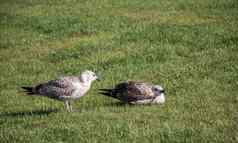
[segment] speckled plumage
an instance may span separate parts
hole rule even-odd
[[[154,85],[142,82],[128,81],[127,82],[123,82],[116,85],[114,88],[110,89],[100,89],[100,94],[118,99],[123,102],[127,103],[138,104],[159,103],[164,103],[165,101],[164,92],[163,88],[158,85]]]
[[[97,77],[94,72],[89,71],[85,71],[79,76],[69,76],[63,77],[43,83],[37,85],[33,87],[22,87],[28,95],[38,95],[47,97],[61,101],[65,102],[65,103],[67,110],[72,110],[71,106],[70,105],[70,101],[73,100],[77,99],[84,95],[90,89],[91,85],[92,82],[97,79]]]
[[[80,81],[79,77],[64,77],[59,79],[48,81],[50,82],[43,83],[38,85],[34,87],[33,88],[33,92],[36,94],[46,96],[50,98],[56,99],[59,100],[64,100],[64,96],[65,97],[69,96],[68,97],[72,96],[72,94],[76,89],[73,85],[74,82],[80,82]]]

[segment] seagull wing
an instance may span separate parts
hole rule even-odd
[[[129,102],[131,102],[141,100],[150,99],[154,99],[154,95],[151,89],[151,85],[147,84],[148,83],[139,82],[129,81],[128,83],[127,90],[127,94],[124,95],[124,99],[126,97]]]
[[[140,100],[150,99],[154,99],[154,95],[151,89],[151,85],[149,85],[145,83],[141,82],[130,81],[126,82],[123,82],[117,85],[116,85],[114,89],[104,89],[104,93],[101,93],[105,95],[106,94],[112,97],[117,98],[125,102],[132,102]]]
[[[34,88],[34,92],[37,94],[43,95],[47,96],[51,98],[60,98],[62,96],[70,96],[74,90],[74,89],[71,78],[70,78],[64,77],[66,78],[55,79],[57,80],[52,80],[46,83],[43,83],[38,85]]]

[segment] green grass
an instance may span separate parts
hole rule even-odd
[[[103,143],[107,142],[120,143],[128,142],[132,143],[199,142],[238,142],[238,4],[238,0],[146,0],[61,0],[0,0],[0,142],[11,143],[70,142]],[[68,114],[64,109],[62,103],[45,98],[24,96],[20,89],[21,85],[33,85],[37,83],[55,78],[62,75],[76,75],[86,69],[96,70],[100,75],[103,81],[94,83],[92,88],[87,95],[72,104],[76,111]],[[164,87],[167,93],[167,100],[164,105],[138,106],[121,105],[115,100],[97,95],[97,88],[111,87],[117,83],[128,79],[145,81],[160,84]]]

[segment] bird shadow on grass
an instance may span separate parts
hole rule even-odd
[[[111,102],[102,104],[96,106],[92,104],[90,105],[86,105],[81,108],[74,108],[73,110],[74,114],[76,112],[86,112],[97,111],[103,108],[120,108],[127,107],[131,108],[129,107],[133,107],[136,105],[120,102]]]
[[[11,112],[6,112],[0,113],[0,117],[18,117],[33,116],[46,116],[52,113],[55,113],[59,111],[59,109],[39,109],[41,110],[27,111]]]
[[[133,107],[147,106],[153,106],[157,104],[147,103],[149,104],[135,104],[131,103],[117,102],[112,102],[110,103],[106,103],[105,106],[116,106],[121,107],[119,106]]]
[[[104,106],[109,107],[127,107],[131,108],[140,106],[142,105],[131,104],[131,103],[117,102],[110,102],[112,103],[108,103],[104,104]]]

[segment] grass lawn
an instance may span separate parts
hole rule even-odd
[[[76,143],[80,142],[84,143],[160,143],[209,142],[213,143],[218,142],[232,143],[238,142],[238,0],[99,0],[0,0],[0,142],[5,143],[58,143],[71,142]],[[63,103],[46,98],[24,96],[20,89],[22,85],[26,86],[53,79],[63,75],[76,75],[86,69],[96,70],[102,78],[102,82],[95,82],[87,95],[73,103],[75,112],[69,113],[64,110]],[[156,83],[162,85],[166,91],[166,103],[162,105],[138,106],[120,105],[117,100],[97,95],[97,88],[111,87],[117,83],[129,79]]]

